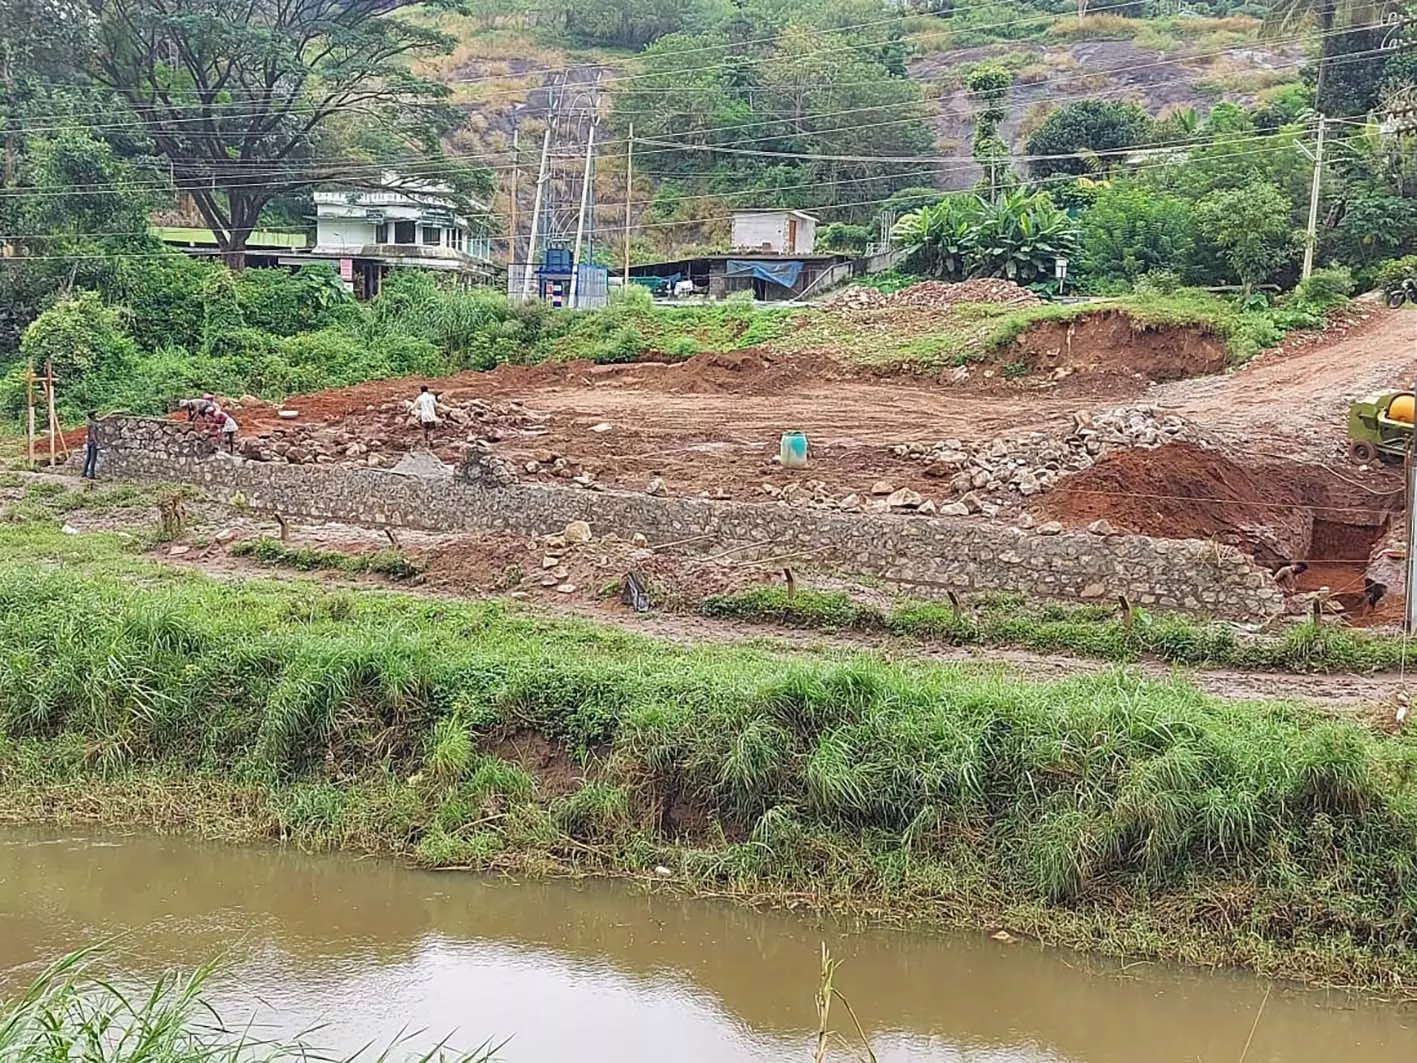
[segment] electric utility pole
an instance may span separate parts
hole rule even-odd
[[[535,194],[525,267],[522,282],[521,302],[525,302],[530,298],[535,265],[536,246],[546,183],[549,176],[549,162],[559,97],[554,95],[547,117]]]
[[[588,131],[580,207],[574,244],[570,287],[569,304],[572,309],[579,309],[581,257],[592,182],[593,153],[597,123],[597,119],[592,119]]]
[[[625,214],[624,249],[624,284],[627,288],[630,283],[631,253],[632,198],[633,194],[633,160],[634,126],[631,121],[628,132],[626,163],[627,168]]]
[[[1317,241],[1317,223],[1322,172],[1326,119],[1319,113],[1317,120],[1317,138],[1313,158],[1313,170],[1308,220],[1302,271],[1302,278],[1306,279],[1312,274],[1315,248]]]
[[[513,121],[514,125],[512,145],[513,165],[511,180],[509,229],[509,261],[515,263],[517,256],[518,230],[518,203],[520,176],[520,155],[519,146],[520,104],[514,111]]]

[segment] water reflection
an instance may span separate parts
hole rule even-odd
[[[1104,1063],[1173,1063],[1238,1059],[1265,987],[1255,980],[1228,974],[1181,973],[1151,966],[1130,968],[974,937],[882,930],[858,932],[812,917],[655,895],[613,883],[513,882],[469,875],[419,873],[380,861],[208,846],[182,839],[61,837],[12,832],[0,834],[0,972],[0,993],[19,985],[41,962],[94,939],[126,930],[122,966],[138,975],[227,951],[232,959],[220,992],[224,1007],[246,1013],[264,1002],[263,1017],[288,1031],[328,1022],[320,1041],[348,1049],[414,1028],[440,1036],[457,1029],[461,1045],[512,1035],[504,1060],[704,1061],[809,1059],[818,947],[824,939],[844,962],[839,983],[866,1025],[880,1059]],[[1247,1059],[1288,1063],[1407,1061],[1417,1058],[1413,1011],[1276,988]]]

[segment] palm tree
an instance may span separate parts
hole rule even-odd
[[[1335,46],[1345,34],[1341,29],[1335,33],[1336,27],[1346,27],[1353,33],[1370,31],[1381,23],[1379,4],[1372,0],[1277,0],[1262,26],[1263,35],[1272,36],[1294,33],[1311,20],[1318,25],[1321,34],[1319,66],[1315,95],[1316,107],[1323,112],[1325,77],[1332,60],[1340,52]]]

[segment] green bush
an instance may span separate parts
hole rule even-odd
[[[235,301],[245,325],[280,337],[285,337],[352,323],[358,316],[357,306],[352,296],[345,291],[337,273],[328,263],[302,265],[297,270],[249,268],[234,276]]]
[[[1355,290],[1355,282],[1351,271],[1344,266],[1314,270],[1309,277],[1300,281],[1293,294],[1293,301],[1323,311],[1344,304]]]
[[[645,336],[637,329],[628,325],[617,329],[613,335],[590,349],[587,353],[591,360],[600,364],[633,362],[639,359],[646,348]]]
[[[51,365],[56,376],[66,388],[80,385],[86,377],[113,372],[131,363],[137,355],[137,346],[125,329],[117,311],[104,305],[97,293],[84,290],[43,311],[26,329],[21,340],[21,356],[41,371]]]

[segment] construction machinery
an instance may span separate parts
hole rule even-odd
[[[1351,455],[1355,460],[1365,464],[1380,460],[1389,462],[1402,460],[1408,449],[1414,428],[1414,410],[1417,406],[1413,392],[1392,390],[1375,393],[1353,403],[1350,408],[1348,428]]]

